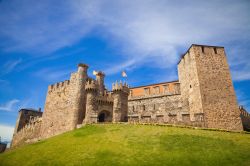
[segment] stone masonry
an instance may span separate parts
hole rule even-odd
[[[100,71],[96,73],[96,80],[88,76],[88,65],[79,63],[77,72],[72,73],[69,80],[57,83],[53,85],[49,85],[46,99],[44,112],[34,110],[20,109],[11,146],[14,147],[22,144],[26,142],[33,142],[69,131],[85,124],[105,122],[155,123],[164,123],[223,129],[237,131],[248,130],[250,125],[250,116],[243,108],[238,106],[226,57],[224,47],[197,45],[192,45],[179,61],[178,66],[178,70],[179,80],[175,81],[130,88],[126,83],[116,82],[112,85],[112,90],[108,91],[105,87],[104,82],[105,74]]]

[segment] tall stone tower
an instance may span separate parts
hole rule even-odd
[[[116,81],[116,83],[112,85],[112,90],[113,94],[112,95],[114,99],[113,108],[113,122],[125,122],[127,121],[128,111],[128,101],[129,89],[127,84],[117,83]]]
[[[76,128],[78,124],[82,124],[82,122],[85,116],[85,105],[86,101],[85,84],[88,77],[87,72],[88,66],[84,64],[78,64],[78,72],[71,73],[70,80],[66,80],[52,85],[49,85],[47,94],[46,99],[44,112],[42,117],[41,138],[45,138],[62,133],[66,131],[72,130]]]
[[[199,114],[203,114],[205,125],[205,127],[212,128],[218,128],[232,130],[242,130],[242,123],[240,117],[240,113],[237,102],[231,78],[229,68],[226,57],[224,47],[209,46],[197,45],[192,45],[189,49],[183,56],[178,65],[178,71],[179,79],[181,87],[181,91],[183,102],[185,107],[189,110],[190,114],[191,121],[195,121]]]
[[[90,80],[88,81],[87,81],[85,89],[86,89],[86,114],[85,118],[83,122],[84,123],[88,124],[89,123],[97,123],[98,115],[98,106],[96,100],[97,95],[98,91],[98,87],[96,81],[94,80]]]
[[[78,71],[76,77],[77,77],[75,86],[76,87],[72,86],[72,89],[74,89],[73,95],[75,96],[75,100],[73,102],[73,110],[72,110],[74,114],[73,119],[73,127],[75,127],[78,125],[76,124],[81,124],[85,116],[85,114],[86,106],[85,108],[86,100],[85,87],[86,81],[88,77],[87,73],[88,65],[84,64],[78,64]]]

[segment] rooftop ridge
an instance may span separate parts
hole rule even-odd
[[[170,81],[164,82],[156,83],[145,85],[139,86],[131,87],[128,89],[133,89],[138,88],[151,86],[164,84],[171,83],[179,83],[179,80],[173,80],[175,81]]]

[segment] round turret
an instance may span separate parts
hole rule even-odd
[[[78,73],[83,73],[87,74],[88,66],[88,65],[81,63],[79,63],[78,66]]]

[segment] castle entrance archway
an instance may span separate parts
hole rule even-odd
[[[98,122],[112,122],[112,116],[110,112],[105,110],[101,111],[98,115]]]

